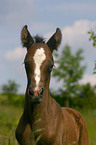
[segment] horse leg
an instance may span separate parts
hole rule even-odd
[[[32,140],[31,129],[30,125],[24,117],[24,115],[22,115],[18,125],[16,129],[16,133],[15,131],[16,137],[20,145],[27,145],[33,142],[30,141]]]

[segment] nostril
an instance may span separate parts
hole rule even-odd
[[[34,93],[30,87],[28,92],[31,97],[32,95],[33,97]]]
[[[44,89],[42,87],[40,90],[40,95],[42,95],[44,91]]]

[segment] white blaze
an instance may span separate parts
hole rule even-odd
[[[36,85],[38,86],[40,79],[40,69],[41,65],[46,58],[45,52],[43,48],[39,48],[41,49],[37,49],[34,55],[33,60],[34,58],[35,68],[35,75]]]

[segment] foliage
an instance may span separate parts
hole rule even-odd
[[[64,93],[67,98],[70,96],[72,97],[76,95],[78,93],[79,85],[79,80],[81,79],[85,69],[85,65],[81,66],[81,61],[84,59],[82,55],[83,51],[84,50],[80,49],[73,55],[71,51],[71,49],[67,44],[62,50],[61,54],[60,55],[56,53],[55,55],[56,59],[56,61],[55,62],[57,67],[53,69],[53,76],[58,78],[58,81],[62,80],[63,88],[60,89],[60,92]]]
[[[91,35],[90,36],[89,41],[93,40],[93,46],[96,47],[96,33],[95,35],[94,31],[90,30],[92,31],[90,31],[87,33]]]
[[[96,86],[92,86],[88,83],[89,84],[81,85],[79,88],[78,96],[77,93],[74,97],[70,97],[69,95],[69,107],[81,110],[82,109],[87,110],[85,109],[89,110],[93,110],[96,109]],[[57,95],[53,93],[51,95],[60,105],[61,106],[63,107],[67,105],[66,104],[67,97],[65,93],[65,92],[62,93],[58,95],[57,93]]]
[[[20,107],[24,106],[24,95],[22,94],[10,94],[10,96],[9,96],[6,94],[0,94],[0,104],[5,105],[9,105],[20,106]]]
[[[91,35],[90,36],[89,41],[93,40],[93,46],[96,47],[96,33],[95,35],[94,31],[90,30],[92,31],[90,31],[87,33]],[[96,75],[96,60],[95,62],[94,72]]]
[[[8,80],[7,84],[2,85],[2,96],[4,96],[4,94],[7,98],[7,103],[12,104],[16,104],[16,103],[18,104],[22,104],[23,101],[24,102],[22,99],[22,97],[20,98],[17,97],[19,96],[15,94],[18,92],[19,85],[14,81]],[[3,100],[3,103],[6,103],[6,101],[4,102]],[[0,98],[2,101],[1,97]],[[5,98],[4,97],[4,99],[5,99]],[[20,102],[21,102],[21,103],[20,103]]]
[[[14,81],[8,80],[8,83],[3,85],[2,86],[2,93],[4,93],[7,94],[5,93],[10,94],[16,94],[18,91],[19,85]]]
[[[76,93],[76,88],[77,90],[79,80],[82,78],[83,73],[85,69],[85,66],[81,66],[81,64],[80,64],[83,59],[84,59],[81,55],[83,51],[84,50],[80,49],[73,55],[71,52],[71,50],[69,46],[67,44],[63,49],[61,55],[57,54],[55,54],[56,59],[55,64],[56,62],[57,67],[53,69],[53,76],[58,78],[58,81],[62,80],[63,82],[63,86],[65,89],[65,90],[69,91],[70,95]],[[63,89],[62,90],[63,92]]]
[[[91,96],[91,98],[96,96],[96,86],[91,86],[90,83],[88,83],[86,84],[81,86],[81,90],[79,96],[83,98],[90,98]]]

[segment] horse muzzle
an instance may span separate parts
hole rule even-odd
[[[34,87],[30,86],[28,89],[28,94],[31,98],[33,102],[39,101],[40,103],[42,100],[44,89],[43,87]]]

